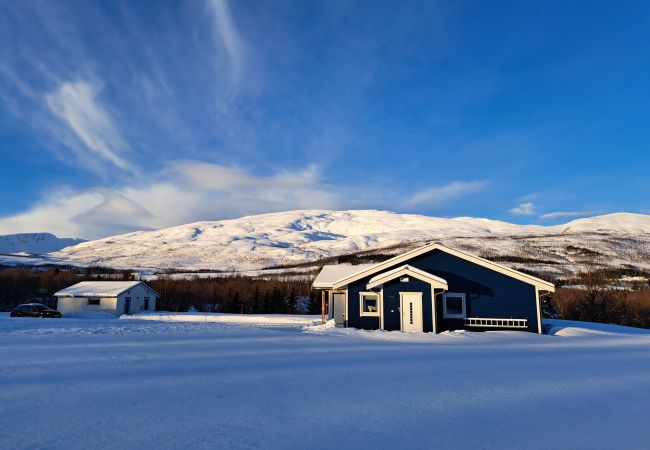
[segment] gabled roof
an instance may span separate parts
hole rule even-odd
[[[116,297],[124,292],[129,290],[140,284],[145,286],[155,294],[160,295],[145,283],[138,281],[83,281],[55,293],[54,296],[61,297]]]
[[[552,292],[556,291],[554,285],[551,283],[518,271],[487,260],[470,254],[435,243],[431,243],[407,252],[367,268],[361,269],[355,273],[344,276],[337,280],[328,287],[335,289],[343,287],[350,283],[378,272],[400,263],[434,250],[438,250],[500,273],[526,283],[533,285],[538,289]]]
[[[342,264],[338,265],[325,265],[314,281],[312,285],[315,289],[326,289],[331,288],[333,283],[340,279],[375,266],[375,264],[351,265]]]
[[[367,285],[367,289],[371,289],[383,283],[403,276],[408,275],[426,282],[430,284],[434,288],[436,288],[448,290],[448,286],[447,281],[441,278],[420,269],[407,265],[405,265],[389,271],[381,273],[371,279]]]

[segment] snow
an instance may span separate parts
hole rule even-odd
[[[79,297],[113,297],[117,296],[123,292],[132,288],[141,283],[140,281],[82,281],[55,293],[54,296]]]
[[[546,226],[534,225],[520,225],[486,219],[463,217],[449,219],[372,210],[333,211],[323,210],[299,210],[251,216],[229,220],[199,222],[152,231],[139,231],[83,243],[46,254],[22,256],[0,254],[0,263],[12,265],[38,265],[51,264],[85,266],[100,266],[132,270],[150,277],[159,272],[182,272],[174,277],[265,274],[288,270],[295,279],[303,272],[312,279],[325,258],[361,252],[372,252],[393,255],[433,241],[489,259],[517,270],[523,269],[567,277],[594,262],[612,268],[630,266],[650,272],[650,215],[620,213],[575,220],[563,225]]]
[[[313,262],[334,256],[391,247],[393,252],[402,251],[393,247],[401,245],[415,247],[429,241],[434,241],[479,255],[486,252],[494,256],[517,256],[541,261],[519,264],[505,262],[512,267],[551,272],[574,271],[585,249],[597,252],[607,264],[615,266],[629,264],[650,269],[650,216],[620,213],[575,220],[565,225],[546,226],[514,224],[486,219],[462,217],[449,219],[371,210],[334,211],[322,210],[301,210],[252,216],[229,220],[199,222],[153,231],[139,231],[83,243],[48,255],[51,260],[78,265],[98,265],[119,268],[131,268],[146,271],[170,269],[184,271],[248,271]]]
[[[122,315],[119,319],[128,320],[142,320],[176,322],[193,322],[214,323],[261,326],[265,327],[298,326],[305,326],[312,325],[316,322],[320,322],[322,316],[318,315],[278,314],[239,314],[217,313],[179,313],[157,312],[153,313],[145,312],[140,314],[130,315]]]
[[[21,233],[17,234],[0,235],[0,253],[9,253],[22,255],[27,254],[38,254],[52,252],[60,250],[66,247],[78,244],[84,242],[84,239],[66,238],[61,238],[49,233]]]
[[[341,264],[337,265],[325,265],[319,273],[313,283],[314,288],[330,288],[334,282],[375,266],[375,264],[364,264],[356,265]]]
[[[260,318],[261,327],[217,323],[145,320],[11,319],[4,312],[0,316],[0,441],[5,449],[41,448],[56,449],[119,448],[159,449],[172,448],[534,448],[605,448],[646,449],[650,434],[650,335],[647,331],[582,323],[549,322],[557,335],[538,335],[520,332],[456,332],[437,335],[336,329],[330,325],[272,328]]]
[[[626,335],[631,334],[650,335],[650,330],[610,324],[605,324],[577,321],[555,320],[544,319],[545,327],[548,327],[547,334],[561,336],[587,336],[595,334],[617,334]]]

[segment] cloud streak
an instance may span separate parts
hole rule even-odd
[[[96,97],[98,89],[92,84],[81,81],[63,83],[57,90],[45,96],[45,100],[50,111],[64,123],[74,134],[90,153],[90,155],[83,151],[79,152],[81,157],[88,162],[97,157],[120,169],[130,172],[134,172],[133,166],[128,163],[119,153],[118,148],[124,147],[121,136],[112,119]],[[102,172],[103,165],[92,162],[90,166]]]
[[[516,215],[534,215],[535,213],[535,208],[536,210],[534,203],[530,202],[523,202],[525,203],[520,203],[517,207],[510,209],[509,212]]]
[[[324,185],[320,181],[317,168],[312,166],[294,174],[280,173],[267,177],[260,177],[237,168],[196,161],[186,160],[171,163],[169,168],[152,175],[149,183],[110,189],[101,187],[77,191],[66,189],[51,193],[28,211],[13,216],[0,218],[0,234],[22,231],[49,231],[59,235],[71,235],[90,239],[142,229],[154,229],[202,220],[233,218],[253,214],[295,209],[336,209],[349,204],[344,195],[332,187]]]
[[[224,50],[227,62],[227,67],[229,71],[231,84],[235,89],[239,86],[244,67],[245,59],[245,48],[240,35],[235,25],[227,0],[208,0],[207,5],[214,23],[213,26],[213,33],[216,45]]]
[[[485,181],[453,181],[446,185],[428,188],[420,191],[411,196],[405,203],[406,208],[420,207],[418,206],[435,207],[441,206],[452,200],[474,193],[479,192],[485,188],[489,183]]]
[[[554,212],[541,215],[539,218],[542,220],[564,219],[571,218],[576,218],[587,217],[602,214],[602,212],[594,211],[557,211],[559,212]]]

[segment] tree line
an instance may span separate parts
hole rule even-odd
[[[307,278],[274,276],[254,277],[237,276],[176,278],[171,275],[164,275],[146,282],[160,294],[156,309],[170,311],[186,311],[193,309],[200,311],[214,311],[232,313],[320,313],[320,298],[317,292],[311,290],[311,279]],[[53,293],[81,281],[94,280],[136,280],[129,271],[108,273],[101,269],[91,268],[78,272],[61,270],[54,268],[39,270],[24,268],[9,268],[0,271],[0,310],[9,310],[19,304],[29,302],[40,302],[54,306]]]

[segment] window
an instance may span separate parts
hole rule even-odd
[[[99,306],[100,304],[100,299],[98,298],[88,298],[87,304],[90,306],[92,305]]]
[[[443,295],[443,318],[464,318],[466,314],[466,309],[465,294],[461,293],[454,293],[448,292]]]
[[[379,294],[372,292],[360,292],[360,316],[372,316],[377,317],[380,315],[379,310]]]

